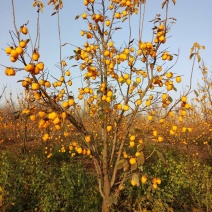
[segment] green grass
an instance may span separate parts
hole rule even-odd
[[[85,160],[80,156],[72,157],[67,153],[60,153],[54,150],[52,158],[47,159],[43,153],[45,149],[39,149],[36,151],[32,151],[26,154],[14,154],[8,150],[1,152],[0,159],[0,210],[11,211],[11,212],[18,211],[22,212],[27,211],[74,211],[78,212],[85,211],[101,211],[101,197],[98,191],[98,186],[88,156]],[[192,160],[182,154],[173,150],[162,151],[167,163],[158,159],[158,155],[153,155],[153,157],[145,163],[140,174],[145,173],[148,177],[148,182],[138,187],[132,187],[129,180],[125,182],[124,188],[120,194],[117,204],[113,206],[112,211],[156,211],[160,212],[165,211],[208,211],[212,210],[212,171],[211,164],[198,160]],[[160,177],[162,182],[156,190],[152,188],[151,177]],[[151,148],[147,151],[151,152]]]

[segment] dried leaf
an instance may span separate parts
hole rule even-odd
[[[178,20],[176,18],[172,17],[168,18],[171,19],[175,21]]]
[[[176,0],[172,0],[173,4],[175,5],[176,4]]]
[[[131,166],[131,172],[132,172],[137,169],[137,163],[136,163],[132,165]]]
[[[190,53],[191,55],[194,49],[194,46],[192,46],[192,48],[190,49]]]
[[[137,151],[139,152],[143,150],[144,146],[144,144],[139,144],[137,147]]]
[[[166,0],[162,3],[162,9],[163,9],[167,2]]]
[[[52,16],[56,14],[58,12],[54,12],[50,15]]]
[[[133,85],[135,88],[139,85],[135,82],[134,81]]]
[[[122,23],[123,22],[127,20],[127,17],[126,17],[122,19]]]
[[[126,171],[129,169],[129,164],[127,160],[126,160],[123,167],[123,170]]]
[[[195,89],[194,91],[195,94],[198,98],[199,95],[197,91]]]
[[[202,61],[201,60],[201,58],[199,54],[197,54],[198,62]]]
[[[13,113],[13,114],[17,113],[21,113],[21,111],[19,110],[14,112]]]
[[[195,53],[192,53],[189,58],[189,59],[193,59],[191,58],[193,57]]]
[[[129,46],[132,42],[133,44],[134,39],[133,38],[130,42],[129,40]]]
[[[138,187],[140,184],[139,176],[138,173],[134,173],[132,176],[132,179]]]
[[[199,50],[200,49],[200,45],[196,42],[192,45],[194,46]]]
[[[137,161],[138,165],[143,165],[145,160],[144,157],[144,153],[142,151],[141,154],[137,157]]]
[[[74,56],[70,56],[69,59],[70,60],[76,57]]]
[[[118,171],[120,169],[123,168],[125,161],[126,160],[123,159],[119,160],[119,161],[116,166]]]
[[[65,43],[61,45],[62,47],[68,44],[69,43]]]
[[[59,8],[59,4],[57,4],[54,8],[54,10],[58,10]]]
[[[150,21],[148,22],[152,22],[156,20],[157,19],[154,19]]]
[[[76,21],[80,16],[81,15],[77,15],[75,18]]]

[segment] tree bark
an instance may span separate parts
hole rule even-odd
[[[107,120],[106,119],[103,125],[102,124],[102,129],[103,147],[103,152],[102,150],[103,158],[103,177],[103,191],[104,195],[102,205],[102,212],[109,212],[110,207],[109,203],[110,191],[111,190],[109,178],[108,171],[108,148],[107,133],[106,128],[107,124]]]

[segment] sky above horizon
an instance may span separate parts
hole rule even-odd
[[[179,73],[179,75],[184,75],[180,89],[185,89],[185,85],[188,84],[192,63],[189,59],[189,55],[190,49],[194,42],[198,42],[200,45],[204,45],[207,48],[201,52],[201,56],[209,70],[212,70],[212,28],[211,24],[212,16],[211,10],[212,6],[212,1],[210,0],[197,1],[191,0],[178,0],[175,6],[170,2],[169,16],[177,19],[176,24],[174,24],[170,33],[171,36],[167,42],[169,49],[172,53],[176,53],[180,50],[179,60],[173,70],[174,73]],[[45,67],[49,69],[52,75],[58,71],[55,65],[59,60],[59,54],[58,47],[59,45],[57,29],[57,16],[51,16],[53,10],[52,6],[47,5],[47,0],[42,1],[46,5],[40,18],[41,22],[41,47],[40,49],[41,61],[45,62]],[[80,15],[85,9],[83,6],[83,0],[70,0],[72,1],[64,0],[64,7],[61,12],[61,33],[62,43],[70,43],[74,45],[79,46],[85,42],[85,38],[80,36],[80,30],[88,27],[80,20],[75,20],[76,15]],[[14,30],[12,18],[12,9],[10,0],[0,1],[0,65],[9,66],[13,65],[4,51],[7,46],[11,44],[11,38],[8,30]],[[18,27],[29,21],[28,27],[33,41],[35,38],[35,34],[37,14],[36,9],[32,7],[33,0],[14,0],[15,6],[16,23]],[[152,25],[150,21],[155,17],[155,14],[161,13],[163,18],[165,15],[165,11],[161,9],[162,0],[152,1],[147,0],[144,28],[143,37],[144,42],[152,39],[151,32]],[[21,79],[27,74],[18,72],[15,77],[7,77],[4,73],[5,68],[0,66],[0,89],[2,89],[4,85],[7,85],[7,92],[13,92],[18,93],[23,91],[21,84],[16,82]],[[62,59],[73,54],[73,46],[67,45],[62,48]],[[201,80],[201,75],[196,64],[193,81],[193,88]],[[113,39],[119,43],[120,38],[124,39],[124,30]],[[136,27],[136,24],[131,27]]]

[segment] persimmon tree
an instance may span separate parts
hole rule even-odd
[[[157,14],[152,21],[152,37],[145,42],[142,38],[146,0],[84,0],[85,11],[74,18],[76,22],[84,21],[89,28],[81,30],[80,35],[85,37],[85,43],[74,49],[74,53],[69,55],[63,55],[63,44],[61,40],[60,15],[63,11],[63,0],[51,0],[47,3],[54,6],[54,15],[58,17],[58,28],[60,57],[56,62],[61,77],[57,78],[51,71],[45,71],[44,65],[46,61],[40,61],[40,39],[42,39],[42,32],[40,32],[39,23],[44,5],[41,1],[34,0],[33,6],[37,8],[37,27],[35,32],[29,32],[27,23],[20,26],[16,26],[14,0],[12,0],[14,31],[10,32],[12,43],[4,50],[11,60],[11,66],[5,68],[5,75],[14,76],[18,70],[26,74],[26,78],[19,80],[28,94],[29,102],[26,108],[20,114],[28,117],[38,125],[46,133],[41,137],[45,142],[51,138],[51,133],[49,129],[52,125],[59,131],[68,123],[75,128],[78,136],[77,141],[74,146],[76,151],[84,156],[90,155],[95,169],[95,175],[97,179],[100,193],[103,199],[102,206],[102,211],[106,212],[116,203],[126,180],[131,179],[132,186],[138,186],[142,183],[149,183],[151,189],[156,189],[161,182],[159,178],[146,177],[143,165],[148,155],[144,155],[143,149],[144,145],[143,140],[139,138],[139,133],[134,126],[138,119],[139,114],[146,114],[149,122],[153,121],[163,123],[164,119],[174,110],[176,105],[180,102],[182,108],[186,110],[186,97],[191,90],[191,86],[179,99],[174,100],[169,94],[173,89],[176,93],[175,83],[181,83],[181,76],[174,74],[172,70],[178,59],[178,55],[168,51],[163,45],[167,43],[172,25],[176,20],[168,15],[169,3],[176,3],[175,0],[165,0],[162,4],[164,15]],[[82,80],[82,84],[77,93],[72,92],[72,86],[75,82],[71,75],[72,69],[79,72],[79,76]],[[128,35],[128,40],[121,40],[121,44],[117,44],[113,37],[121,31]],[[155,135],[157,142],[162,142],[164,139],[158,131]],[[78,64],[72,66],[71,70],[67,70],[67,65],[73,61]],[[131,23],[134,16],[138,18],[137,25]],[[31,40],[30,33],[36,33],[36,40]],[[193,61],[198,56],[194,46]],[[16,61],[21,61],[22,67],[16,67]],[[137,30],[137,36],[132,33],[135,26]],[[190,75],[192,80],[193,68]],[[69,43],[75,43],[72,39]],[[158,157],[162,157],[158,151]]]

